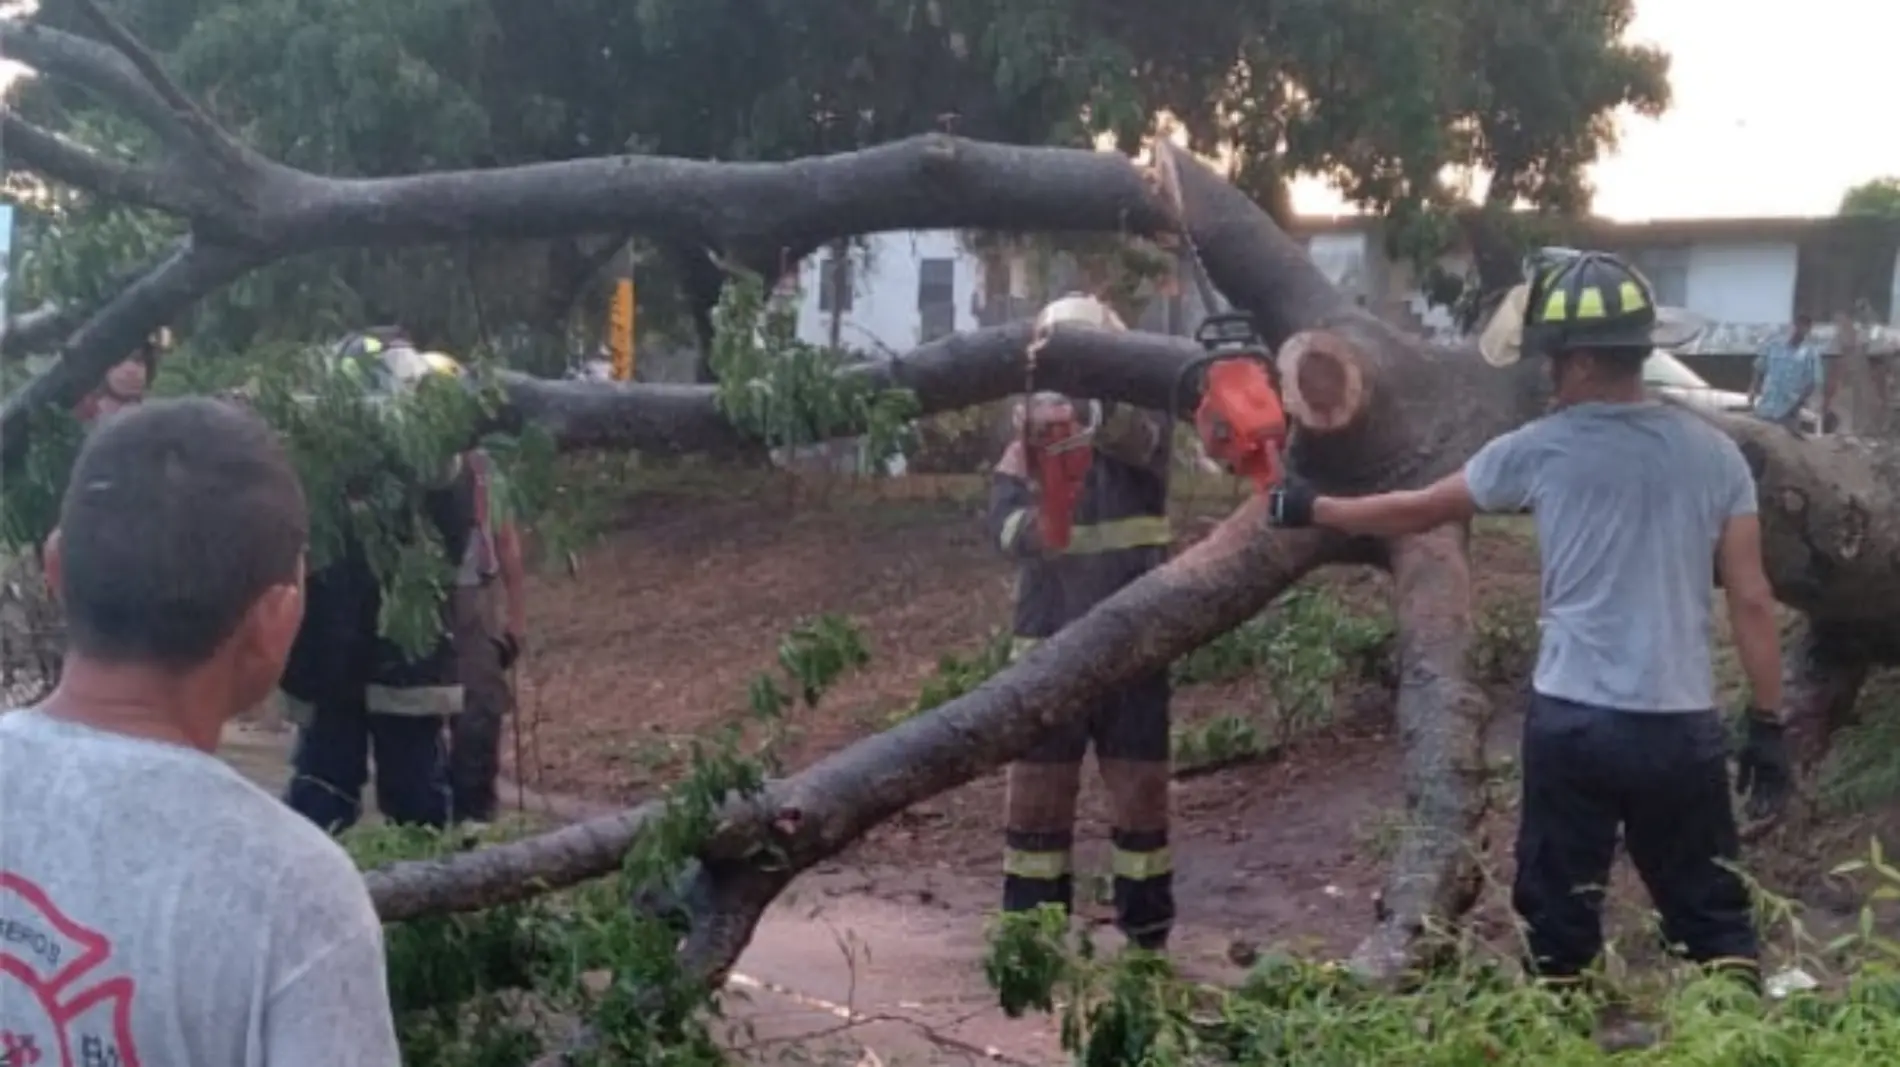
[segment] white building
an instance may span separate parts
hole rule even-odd
[[[1863,318],[1900,326],[1900,221],[1823,218],[1670,220],[1625,225],[1597,220],[1579,224],[1566,240],[1577,246],[1610,249],[1626,256],[1649,276],[1662,303],[1689,309],[1719,324],[1691,356],[1696,370],[1723,388],[1741,388],[1748,365],[1729,357],[1752,354],[1758,340],[1804,309],[1824,324],[1837,311],[1859,307]],[[998,261],[1009,276],[999,278],[955,230],[880,234],[852,244],[843,302],[834,302],[830,250],[822,250],[801,264],[797,278],[800,338],[820,346],[831,343],[835,321],[838,344],[873,356],[898,354],[946,334],[1025,318],[1035,312],[1034,293],[1053,295],[1072,287],[1074,275],[1057,266],[1052,277],[1033,279],[1021,255]],[[1388,255],[1379,219],[1352,216],[1299,221],[1291,229],[1326,275],[1373,313],[1423,333],[1445,333],[1453,327],[1449,310],[1431,305],[1421,288],[1421,272],[1411,263]],[[1202,314],[1189,285],[1186,294],[1152,302],[1137,325],[1144,329],[1185,335]],[[1470,254],[1456,250],[1440,258],[1439,267],[1456,276],[1470,272]]]
[[[1864,305],[1876,320],[1900,326],[1900,226],[1883,221],[1827,218],[1666,220],[1626,225],[1596,221],[1581,225],[1568,240],[1577,246],[1610,249],[1625,256],[1651,279],[1661,303],[1688,309],[1715,322],[1740,325],[1783,325],[1802,309],[1823,322],[1838,311]],[[1315,261],[1335,282],[1372,305],[1406,312],[1429,331],[1449,327],[1451,319],[1444,309],[1431,307],[1420,287],[1419,271],[1411,264],[1387,256],[1379,222],[1361,217],[1305,220],[1298,228]],[[1471,255],[1461,250],[1439,258],[1439,267],[1461,276],[1471,270]]]
[[[952,231],[875,233],[846,247],[847,266],[840,272],[832,248],[805,258],[798,270],[798,336],[808,344],[829,345],[835,339],[843,347],[876,355],[900,354],[936,338],[977,327],[983,274],[980,258],[965,248],[960,232]],[[846,285],[833,284],[841,275]]]

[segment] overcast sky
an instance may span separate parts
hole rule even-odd
[[[1672,55],[1673,107],[1660,120],[1627,119],[1620,154],[1596,168],[1597,212],[1618,219],[1681,217],[1832,214],[1846,188],[1875,176],[1900,175],[1900,3],[1893,0],[1804,0],[1791,4],[1721,0],[1640,0],[1632,38],[1661,45]],[[1296,194],[1296,209],[1329,214],[1341,210],[1338,199],[1322,186],[1307,182]]]

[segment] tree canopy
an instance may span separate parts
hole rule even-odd
[[[1842,216],[1900,219],[1900,176],[1888,176],[1867,181],[1851,188],[1844,194],[1837,213]]]
[[[1617,108],[1653,113],[1668,103],[1665,57],[1624,42],[1631,0],[1520,4],[1488,0],[1137,3],[1133,0],[803,0],[554,1],[530,7],[478,0],[126,0],[116,10],[214,116],[268,157],[322,174],[368,176],[558,160],[629,150],[696,159],[783,160],[858,147],[935,129],[1009,143],[1078,145],[1108,133],[1130,149],[1164,120],[1179,123],[1196,151],[1227,154],[1236,182],[1285,220],[1287,180],[1302,173],[1325,176],[1353,202],[1409,220],[1440,219],[1468,203],[1445,174],[1477,167],[1494,173],[1487,205],[1583,212],[1590,198],[1583,170],[1614,137]],[[557,350],[579,343],[567,330],[578,306],[580,338],[597,326],[603,294],[591,282],[630,234],[603,233],[529,242],[465,241],[425,248],[330,251],[255,273],[205,308],[194,325],[230,345],[296,338],[361,322],[400,320],[422,335],[459,348],[522,332]],[[29,221],[21,243],[34,251],[19,307],[56,294],[72,298],[161,253],[179,231],[148,214],[60,193]],[[723,274],[695,243],[649,233],[641,322],[682,329],[691,310],[704,348]],[[150,149],[149,136],[81,90],[34,80],[12,92],[21,114],[47,129],[127,157]],[[712,249],[770,277],[813,248]],[[1407,228],[1414,251],[1450,239],[1441,223]],[[77,16],[52,2],[43,21],[72,28]]]

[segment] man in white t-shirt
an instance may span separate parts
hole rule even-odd
[[[278,440],[257,417],[219,400],[150,401],[100,423],[79,454],[45,566],[65,610],[69,643],[60,685],[42,706],[0,716],[0,1062],[168,1067],[392,1067],[400,1062],[387,993],[381,928],[361,877],[337,843],[213,756],[225,724],[266,697],[278,680],[302,617],[307,511],[301,488]]]

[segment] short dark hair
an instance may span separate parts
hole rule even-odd
[[[1639,376],[1644,365],[1654,350],[1648,347],[1586,347],[1569,350],[1576,354],[1590,356],[1597,366],[1614,376]]]
[[[204,397],[153,401],[115,414],[100,422],[79,452],[63,502],[60,521],[61,585],[69,640],[75,652],[108,662],[146,663],[180,671],[202,664],[231,636],[250,607],[271,586],[293,581],[308,538],[308,511],[301,485],[276,434],[256,415],[228,402]]]

